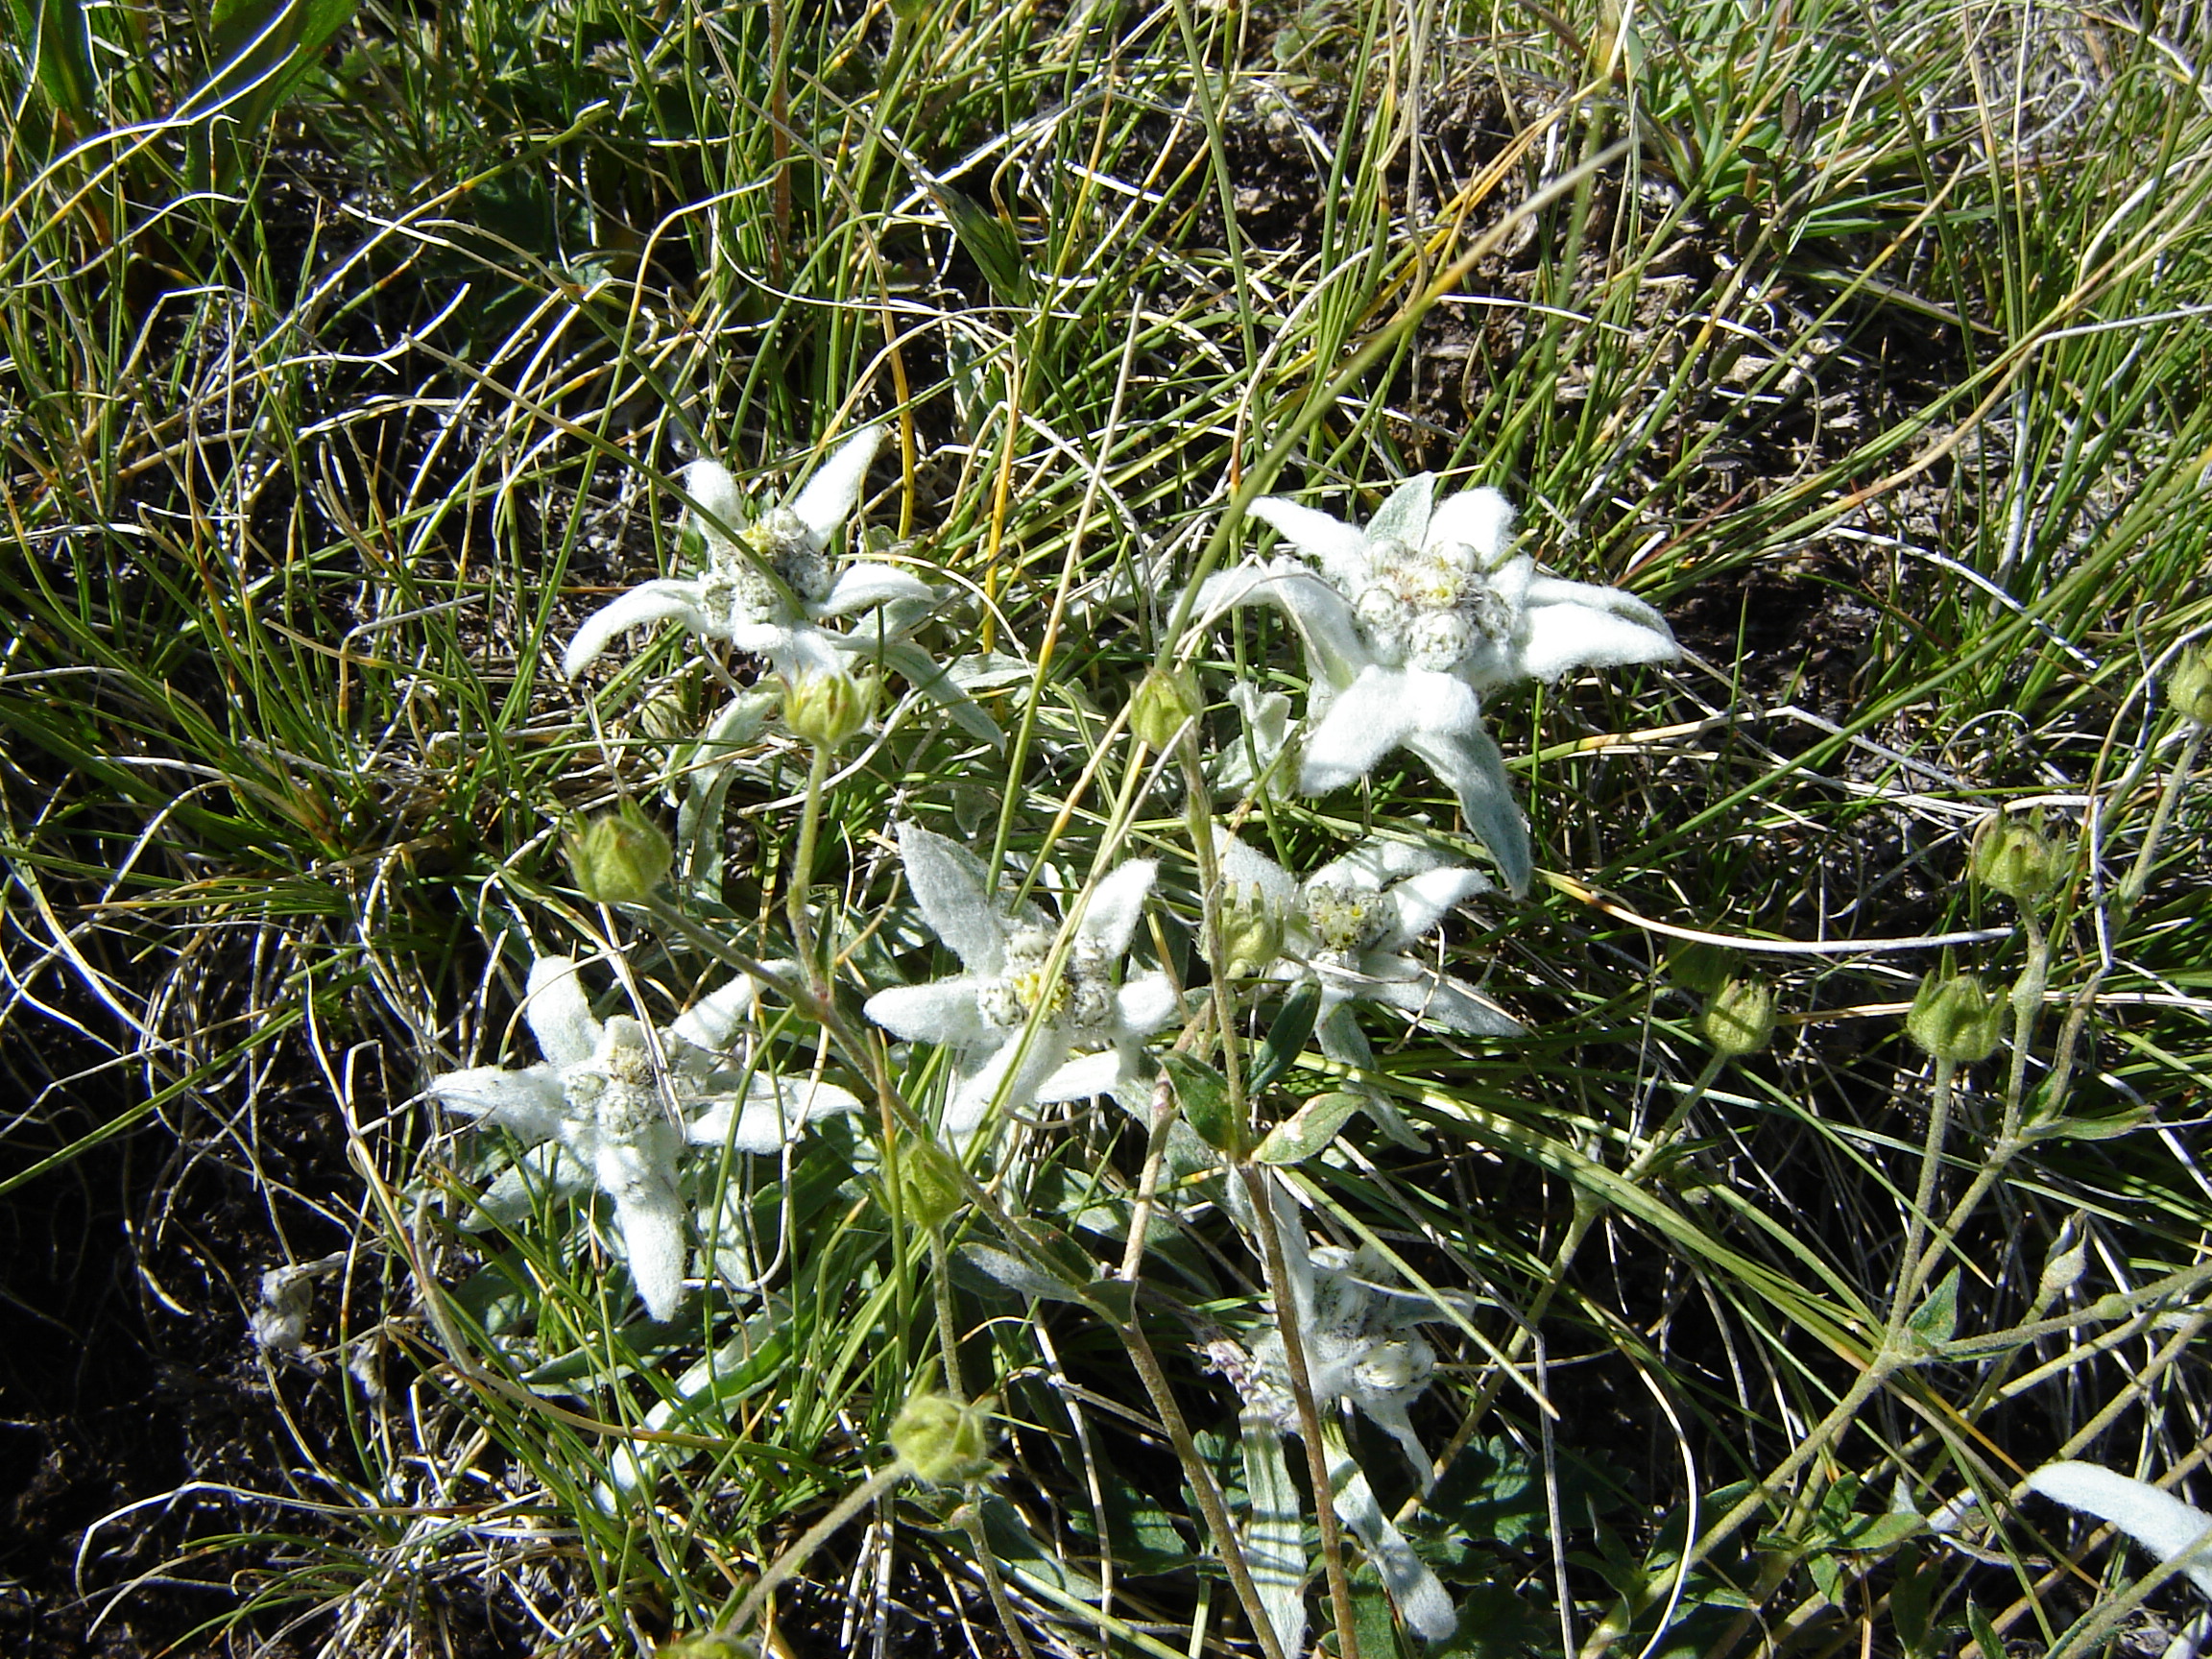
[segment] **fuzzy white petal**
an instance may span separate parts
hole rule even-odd
[[[1396,937],[1385,943],[1404,944],[1419,939],[1435,927],[1445,915],[1471,897],[1490,889],[1489,880],[1474,870],[1455,866],[1436,869],[1407,878],[1389,889],[1389,897],[1397,913]]]
[[[689,1141],[703,1145],[730,1145],[733,1150],[758,1155],[775,1153],[815,1120],[860,1110],[861,1101],[842,1087],[806,1078],[773,1078],[755,1072],[740,1110],[735,1097],[723,1097],[686,1127]]]
[[[2044,1465],[2028,1478],[2025,1488],[2112,1524],[2166,1563],[2189,1556],[2183,1570],[2200,1590],[2212,1597],[2212,1515],[2151,1484],[2088,1462],[2061,1461]]]
[[[1374,661],[1374,654],[1342,594],[1311,570],[1291,561],[1278,560],[1264,565],[1249,564],[1209,578],[1201,587],[1194,606],[1201,618],[1208,619],[1236,605],[1265,602],[1279,604],[1289,615],[1307,650],[1310,668],[1334,688],[1348,686],[1362,668]]]
[[[695,1003],[668,1026],[670,1033],[694,1048],[714,1056],[726,1052],[739,1025],[748,1018],[757,1003],[757,988],[749,974],[740,974]]]
[[[1515,654],[1520,673],[1550,682],[1575,668],[1609,667],[1675,661],[1680,650],[1662,621],[1655,629],[1642,618],[1624,614],[1611,607],[1578,603],[1530,606]]]
[[[979,1048],[994,1039],[994,1030],[984,1020],[977,1001],[983,980],[970,974],[917,985],[886,989],[870,998],[862,1011],[868,1019],[905,1040],[937,1043],[959,1048]]]
[[[980,861],[958,844],[909,822],[899,827],[901,851],[910,891],[929,926],[974,974],[995,975],[1004,971],[1006,925],[985,888],[985,871]]]
[[[674,1135],[665,1125],[655,1124],[637,1140],[602,1142],[592,1161],[599,1187],[613,1198],[633,1278],[651,1316],[661,1322],[672,1316],[683,1296],[684,1206],[674,1180]]]
[[[1425,723],[1414,702],[1408,672],[1371,665],[1336,699],[1308,738],[1298,788],[1306,794],[1326,794],[1364,777],[1386,755],[1400,746]]]
[[[1353,589],[1365,583],[1370,571],[1366,533],[1327,514],[1279,497],[1264,497],[1252,503],[1251,515],[1272,527],[1300,551],[1316,560],[1332,580]]]
[[[1495,564],[1509,542],[1515,511],[1504,495],[1494,488],[1483,487],[1452,495],[1437,505],[1425,541],[1429,546],[1463,545],[1474,548],[1486,566]]]
[[[841,571],[830,594],[811,610],[819,616],[840,615],[902,599],[913,599],[933,604],[939,596],[936,590],[904,569],[879,563],[860,562],[849,565]]]
[[[1084,938],[1099,946],[1110,957],[1118,958],[1125,952],[1142,914],[1143,904],[1157,876],[1157,864],[1151,860],[1126,860],[1099,881],[1092,893],[1078,930]]]
[[[1603,610],[1671,640],[1671,631],[1662,613],[1646,602],[1622,589],[1535,575],[1531,572],[1521,600],[1531,609],[1566,605]]]
[[[1332,1446],[1330,1453],[1330,1479],[1334,1491],[1334,1506],[1343,1523],[1361,1539],[1400,1617],[1422,1641],[1434,1644],[1453,1636],[1457,1621],[1455,1609],[1436,1575],[1425,1564],[1382,1510],[1365,1476],[1352,1460]]]
[[[1035,1097],[1040,1102],[1067,1102],[1100,1095],[1113,1095],[1127,1084],[1125,1062],[1116,1050],[1076,1055],[1060,1066],[1038,1085]]]
[[[427,1092],[445,1106],[508,1128],[530,1142],[546,1140],[558,1133],[566,1102],[556,1069],[541,1063],[519,1071],[493,1067],[472,1068],[432,1078]]]
[[[678,619],[692,634],[709,635],[714,631],[702,607],[700,584],[694,580],[654,579],[630,589],[590,614],[578,628],[562,659],[563,675],[572,680],[602,654],[614,637],[628,629],[668,619]]]
[[[995,1100],[1007,1110],[1024,1111],[1038,1100],[1037,1090],[1065,1063],[1070,1046],[1064,1033],[1046,1025],[1026,1035],[1016,1032],[991,1055],[975,1072],[959,1081],[946,1104],[940,1122],[941,1133],[955,1146],[964,1144],[986,1119]]]
[[[1422,1022],[1465,1035],[1510,1036],[1523,1034],[1525,1027],[1462,982],[1403,957],[1387,958],[1378,953],[1362,961],[1371,982],[1360,993],[1365,998],[1397,1007]]]
[[[1171,983],[1165,974],[1156,972],[1136,976],[1117,992],[1117,1006],[1122,1030],[1137,1036],[1147,1036],[1166,1025],[1180,1014],[1181,1007]]]
[[[1311,875],[1305,885],[1356,885],[1378,891],[1398,880],[1438,869],[1449,863],[1444,855],[1425,847],[1377,836],[1369,838]]]
[[[1439,780],[1455,792],[1469,830],[1490,850],[1508,891],[1517,897],[1527,894],[1534,871],[1526,820],[1514,802],[1497,744],[1479,729],[1460,734],[1421,732],[1408,740],[1407,747],[1428,761]]]
[[[873,424],[855,433],[828,457],[791,506],[792,510],[805,526],[818,551],[824,548],[858,501],[868,469],[884,434],[882,425]]]
[[[575,962],[566,956],[536,958],[528,973],[524,1015],[546,1059],[565,1070],[589,1059],[596,1051],[603,1032],[599,1022],[591,1016]]]
[[[749,521],[745,499],[738,483],[730,470],[715,461],[701,459],[688,464],[678,473],[685,493],[718,520],[731,537],[745,530]],[[725,530],[703,522],[701,527],[712,541],[726,540]]]

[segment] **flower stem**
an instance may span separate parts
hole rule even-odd
[[[819,1001],[829,1001],[829,985],[817,959],[806,902],[811,882],[826,783],[831,764],[830,751],[823,745],[814,745],[789,888],[786,895],[786,910],[797,954],[809,990]]]

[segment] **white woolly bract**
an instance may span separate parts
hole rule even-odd
[[[2200,1591],[2212,1597],[2212,1563],[2198,1547],[2212,1546],[2212,1515],[2151,1484],[2088,1462],[2060,1460],[2038,1469],[2027,1480],[2026,1489],[2112,1524],[2166,1563],[2189,1557],[2182,1569]]]

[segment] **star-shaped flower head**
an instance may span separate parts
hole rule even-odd
[[[1281,951],[1274,963],[1249,965],[1279,980],[1318,983],[1322,997],[1315,1030],[1329,1057],[1364,1068],[1374,1059],[1349,1005],[1358,999],[1382,1003],[1452,1031],[1472,1035],[1517,1035],[1524,1028],[1470,987],[1407,953],[1460,903],[1491,886],[1481,875],[1420,847],[1373,837],[1300,882],[1268,857],[1217,829],[1216,844],[1227,909],[1259,911],[1281,923]]]
[[[733,1062],[729,1047],[757,1000],[754,982],[741,974],[655,1034],[628,1014],[598,1021],[591,1015],[573,960],[548,956],[532,963],[524,1013],[545,1059],[521,1070],[481,1066],[433,1077],[427,1092],[441,1102],[551,1151],[507,1170],[479,1201],[492,1219],[514,1220],[528,1213],[533,1184],[566,1194],[596,1188],[611,1197],[634,1281],[653,1319],[666,1320],[681,1302],[685,1262],[684,1206],[678,1184],[678,1159],[685,1141],[757,1153],[776,1152],[813,1119],[858,1109],[858,1099],[836,1085],[773,1077],[757,1067],[747,1076]]]
[[[1301,633],[1311,682],[1300,790],[1323,794],[1366,775],[1386,754],[1403,747],[1425,758],[1457,796],[1469,827],[1487,844],[1515,894],[1526,892],[1532,872],[1526,825],[1511,798],[1498,749],[1481,726],[1479,693],[1527,678],[1552,680],[1572,669],[1673,660],[1679,650],[1659,613],[1623,590],[1538,576],[1531,558],[1511,551],[1512,508],[1497,490],[1482,487],[1434,502],[1434,475],[1424,473],[1397,488],[1363,531],[1317,510],[1271,496],[1253,503],[1252,512],[1316,563],[1319,571],[1288,558],[1251,564],[1208,579],[1197,598],[1202,613],[1262,600],[1282,605]]]
[[[955,1082],[940,1121],[943,1133],[957,1144],[974,1135],[997,1100],[1013,1109],[1106,1094],[1135,1111],[1146,1097],[1142,1041],[1173,1019],[1178,1003],[1165,973],[1145,973],[1118,986],[1113,982],[1157,873],[1150,860],[1120,864],[1091,890],[1071,928],[1055,928],[1034,905],[1008,910],[992,899],[982,864],[957,843],[906,823],[898,831],[907,883],[928,926],[958,956],[967,972],[944,980],[878,992],[864,1007],[868,1018],[903,1039],[943,1044],[953,1051]],[[1056,972],[1052,964],[1063,932],[1067,935]]]
[[[701,637],[725,639],[743,652],[765,658],[784,677],[851,672],[857,658],[881,661],[947,709],[967,731],[997,746],[1003,735],[930,657],[906,637],[939,602],[940,592],[898,565],[864,560],[838,568],[828,555],[839,530],[855,506],[884,428],[871,424],[837,447],[792,503],[751,521],[739,485],[730,470],[710,460],[694,461],[683,469],[684,488],[702,510],[685,515],[705,548],[705,566],[693,577],[650,579],[601,608],[580,626],[563,659],[563,672],[571,679],[599,657],[617,635],[633,627],[672,619]],[[830,618],[873,611],[875,614],[847,632],[820,626]]]
[[[1430,1385],[1437,1364],[1434,1351],[1416,1327],[1452,1314],[1430,1297],[1389,1288],[1384,1262],[1373,1251],[1309,1246],[1302,1219],[1278,1186],[1270,1191],[1298,1331],[1323,1436],[1334,1509],[1364,1544],[1394,1604],[1415,1633],[1431,1644],[1451,1635],[1456,1621],[1448,1592],[1383,1511],[1344,1433],[1344,1417],[1357,1407],[1402,1446],[1425,1492],[1433,1484],[1434,1469],[1408,1417],[1410,1407]],[[1227,1366],[1243,1398],[1244,1433],[1302,1434],[1280,1322],[1254,1341],[1247,1364]]]

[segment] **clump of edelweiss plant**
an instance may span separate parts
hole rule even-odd
[[[433,1077],[427,1092],[442,1103],[549,1149],[551,1155],[523,1160],[500,1176],[478,1202],[489,1218],[511,1221],[528,1213],[533,1186],[567,1196],[596,1189],[610,1196],[635,1285],[653,1319],[667,1320],[682,1299],[685,1239],[678,1160],[685,1142],[759,1152],[775,1151],[815,1118],[856,1110],[858,1099],[836,1085],[779,1078],[733,1066],[730,1046],[757,999],[752,978],[739,975],[656,1033],[629,1015],[592,1017],[573,960],[545,956],[531,965],[524,1014],[545,1058],[521,1070],[480,1066]]]
[[[957,954],[967,972],[950,978],[878,992],[864,1006],[867,1017],[903,1039],[938,1043],[953,1050],[956,1079],[940,1122],[941,1132],[958,1143],[974,1134],[997,1100],[1011,1109],[1107,1094],[1133,1108],[1144,1090],[1143,1041],[1173,1018],[1178,1004],[1166,975],[1156,971],[1117,985],[1115,978],[1157,873],[1152,861],[1125,861],[1096,883],[1066,938],[1031,904],[1008,909],[992,899],[982,864],[958,844],[910,823],[900,826],[899,840],[909,890],[930,929]]]
[[[1539,576],[1529,556],[1512,551],[1512,508],[1498,491],[1482,487],[1434,502],[1434,477],[1425,473],[1397,487],[1364,530],[1284,498],[1262,498],[1251,510],[1319,567],[1283,557],[1216,574],[1201,587],[1196,605],[1206,614],[1238,604],[1272,602],[1287,612],[1305,645],[1310,682],[1299,790],[1321,795],[1365,776],[1383,757],[1402,747],[1422,757],[1456,795],[1470,828],[1489,847],[1513,892],[1526,892],[1532,871],[1525,822],[1514,803],[1497,746],[1482,727],[1480,693],[1524,679],[1552,680],[1573,669],[1671,661],[1679,651],[1660,613],[1623,590]]]

